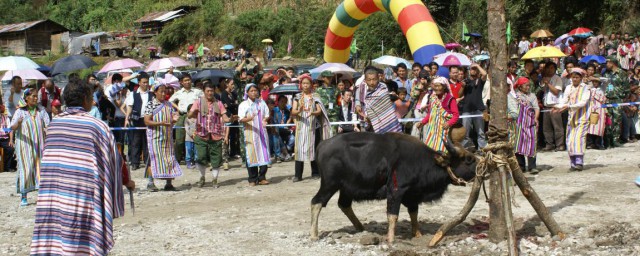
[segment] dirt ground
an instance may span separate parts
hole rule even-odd
[[[475,208],[465,222],[453,229],[437,247],[429,249],[426,245],[440,225],[459,212],[467,199],[471,187],[451,187],[440,202],[422,205],[419,216],[423,238],[411,238],[407,211],[402,209],[397,231],[396,243],[390,247],[383,241],[386,231],[385,201],[378,201],[354,204],[354,211],[363,223],[366,231],[358,234],[337,206],[337,196],[333,197],[327,208],[323,209],[319,219],[320,241],[310,241],[308,233],[310,228],[310,201],[319,186],[319,180],[308,179],[292,184],[293,162],[273,164],[268,173],[272,185],[247,187],[246,169],[239,168],[239,161],[233,161],[231,170],[221,173],[219,188],[212,188],[210,173],[207,177],[208,184],[204,188],[192,187],[199,177],[197,170],[184,169],[185,174],[174,182],[181,190],[177,192],[147,192],[142,169],[132,172],[138,187],[135,193],[136,215],[132,216],[127,199],[127,211],[125,216],[115,221],[115,246],[111,255],[497,255],[506,254],[506,243],[494,244],[486,240],[488,207],[482,194]],[[569,172],[569,160],[566,152],[539,153],[538,162],[543,171],[536,176],[528,175],[533,186],[568,236],[563,241],[551,236],[524,197],[516,190],[516,201],[519,207],[514,207],[520,249],[526,255],[640,255],[640,226],[638,222],[640,190],[633,182],[640,173],[638,152],[640,144],[628,144],[621,148],[603,151],[589,150],[586,155],[586,170],[582,172]],[[35,204],[18,208],[19,196],[15,191],[16,173],[0,173],[0,217],[2,229],[0,233],[0,255],[28,255],[34,220]],[[31,203],[35,202],[36,193],[31,193],[28,198]],[[311,175],[307,163],[304,177]],[[363,245],[377,240],[381,242],[376,245]],[[161,181],[156,183],[160,188],[165,184]]]

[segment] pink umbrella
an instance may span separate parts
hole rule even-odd
[[[461,46],[460,44],[454,42],[452,43],[447,43],[445,46],[445,47],[447,50],[451,50],[457,48]]]
[[[434,61],[441,66],[449,67],[450,66],[470,66],[471,64],[471,60],[465,55],[460,53],[448,52],[446,53],[437,55],[434,57]]]
[[[135,60],[128,58],[126,59],[121,59],[109,62],[98,72],[101,73],[105,73],[111,71],[126,69],[131,68],[137,68],[145,66],[141,63]]]
[[[171,57],[167,58],[164,58],[156,60],[150,63],[147,67],[146,71],[149,72],[156,71],[164,69],[168,69],[171,67],[178,67],[189,66],[192,64],[191,63],[176,57]]]
[[[1,80],[5,81],[7,80],[11,80],[13,76],[18,76],[24,80],[22,81],[29,80],[44,80],[48,79],[44,74],[37,70],[33,69],[22,69],[24,70],[20,70],[6,71]]]
[[[180,89],[179,79],[171,74],[167,73],[168,74],[165,74],[164,78],[162,78],[158,79],[157,83],[163,84],[167,86],[170,86],[176,89]]]

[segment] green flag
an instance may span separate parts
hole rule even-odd
[[[470,36],[466,36],[465,34],[468,34],[468,31],[465,23],[463,21],[462,34],[462,40],[466,42],[470,39]]]
[[[506,34],[507,44],[510,44],[512,37],[511,31],[511,27],[510,22],[508,22]]]
[[[197,54],[200,58],[201,57],[204,55],[204,46],[202,42],[197,49]]]
[[[357,49],[358,51],[357,44],[357,39],[354,38],[351,44],[350,48],[350,52],[352,53],[356,53]]]

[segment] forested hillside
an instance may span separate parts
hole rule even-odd
[[[293,56],[314,56],[318,48],[323,46],[323,40],[328,22],[340,0],[235,0],[231,1],[215,0],[112,0],[108,1],[78,0],[0,0],[0,8],[7,11],[0,13],[0,24],[48,18],[60,23],[71,29],[80,31],[127,30],[133,28],[133,22],[150,11],[168,10],[181,6],[200,6],[196,12],[171,23],[157,39],[165,50],[175,50],[189,43],[214,40],[255,49],[263,48],[259,40],[267,37],[273,39],[279,55],[285,54],[289,39],[294,47]],[[545,28],[559,35],[579,26],[587,27],[601,33],[628,32],[634,35],[640,33],[640,4],[638,0],[601,0],[597,1],[569,0],[558,1],[552,0],[507,0],[507,19],[511,24],[514,36],[528,34],[536,29]],[[486,34],[486,0],[424,0],[441,29],[445,41],[460,40],[462,23],[465,22],[470,31]],[[385,50],[401,55],[409,55],[408,46],[392,16],[387,14],[375,14],[363,22],[355,37],[364,57],[380,55],[380,42],[384,40]]]

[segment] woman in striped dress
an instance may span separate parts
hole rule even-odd
[[[312,78],[306,74],[299,77],[299,85],[301,93],[296,95],[294,99],[291,111],[291,115],[295,118],[296,129],[295,134],[295,144],[294,148],[295,156],[295,175],[292,181],[297,182],[302,180],[304,161],[311,161],[312,177],[319,177],[319,172],[315,157],[316,157],[315,150],[316,145],[323,139],[330,137],[329,121],[325,110],[319,98],[314,96],[312,86]]]
[[[537,138],[536,133],[538,129],[539,106],[535,94],[530,92],[530,82],[528,78],[519,77],[513,85],[514,89],[513,93],[508,93],[508,116],[510,132],[510,141],[514,146],[516,158],[521,169],[524,172],[528,171],[534,174],[538,173],[536,166],[536,144]]]
[[[590,92],[588,86],[582,82],[582,78],[585,74],[585,71],[579,68],[572,68],[571,73],[571,86],[567,86],[561,99],[559,104],[555,106],[554,112],[562,112],[568,110],[567,136],[566,141],[571,162],[571,171],[582,171],[584,163],[584,156],[586,148],[586,137],[589,126],[589,108]]]
[[[154,179],[162,179],[166,180],[164,191],[175,191],[175,187],[172,184],[172,180],[177,177],[182,176],[182,172],[180,166],[175,157],[173,141],[173,126],[177,121],[178,117],[176,112],[171,103],[166,100],[165,93],[166,86],[162,81],[158,81],[151,89],[154,94],[153,100],[149,101],[144,110],[144,121],[147,128],[146,132],[147,138],[147,146],[149,151],[149,155],[145,177],[149,179],[147,187],[150,191],[159,191],[154,183]]]
[[[268,165],[271,164],[269,148],[269,141],[266,126],[270,116],[268,107],[264,101],[260,98],[259,89],[255,84],[248,84],[245,88],[245,93],[244,100],[239,106],[238,112],[239,122],[243,123],[243,131],[245,144],[246,160],[248,175],[249,186],[262,185],[268,185],[270,182],[266,180],[266,174],[268,169]]]
[[[15,151],[17,162],[18,177],[17,178],[17,192],[21,194],[21,206],[25,206],[28,204],[27,199],[27,193],[38,189],[39,185],[39,179],[40,161],[44,146],[45,131],[50,121],[49,116],[45,109],[38,104],[37,92],[33,89],[25,89],[22,97],[19,102],[18,107],[12,118],[11,128],[14,132],[15,144]]]
[[[424,125],[426,125],[425,132],[425,142],[428,147],[441,154],[446,155],[447,151],[445,145],[445,141],[448,136],[450,128],[459,120],[459,112],[457,106],[457,102],[454,97],[450,93],[447,85],[449,84],[446,78],[442,77],[439,77],[433,80],[433,93],[429,96],[426,108],[426,115],[418,126],[418,130]]]
[[[598,120],[596,124],[589,124],[588,135],[588,143],[591,149],[604,149],[603,138],[605,128],[605,124],[606,114],[605,108],[602,108],[601,105],[606,103],[607,100],[604,92],[601,88],[601,82],[599,73],[591,77],[589,84],[591,85],[590,91],[589,114],[590,116],[594,113],[598,113]]]

